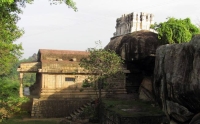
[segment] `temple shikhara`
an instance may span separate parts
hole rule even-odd
[[[118,36],[134,32],[134,31],[145,30],[150,30],[151,32],[150,25],[153,24],[154,24],[154,15],[152,14],[142,12],[138,13],[137,12],[133,12],[133,13],[121,15],[123,16],[119,18],[117,18],[116,23],[116,32],[114,33],[114,37],[117,36]]]

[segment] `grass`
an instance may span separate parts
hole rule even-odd
[[[127,100],[111,99],[103,99],[104,106],[108,109],[117,114],[118,114],[123,117],[135,117],[152,116],[159,116],[164,115],[164,114],[158,106],[154,107],[151,104],[153,103],[140,100]]]
[[[58,124],[58,121],[52,120],[27,120],[13,119],[9,119],[7,120],[2,122],[2,124]]]
[[[0,124],[58,124],[60,120],[61,119],[57,118],[53,119],[55,118],[44,119],[46,118],[42,119],[38,119],[30,118],[30,116],[26,113],[22,113],[24,114],[19,114],[7,119],[7,120],[2,121],[4,122],[0,122]]]

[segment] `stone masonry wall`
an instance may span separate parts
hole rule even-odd
[[[118,113],[116,113],[113,111],[109,109],[104,108],[104,107],[103,105],[101,116],[101,123],[104,124],[159,124],[166,123],[168,122],[165,116],[161,115],[155,116],[156,115],[152,116],[142,116],[138,115],[138,117],[128,116],[123,116]]]
[[[49,118],[54,117],[58,118],[61,117],[65,117],[67,116],[75,110],[77,109],[86,103],[89,102],[89,99],[57,99],[52,100],[46,99],[33,99],[33,101],[31,117],[42,118]]]
[[[60,89],[58,88],[62,89],[66,88],[75,87],[81,88],[82,86],[83,79],[84,81],[88,76],[88,75],[72,74],[42,74],[42,89],[50,88],[51,90],[51,88],[56,89],[54,88]],[[66,81],[65,78],[73,78],[76,80],[72,81]]]
[[[88,75],[84,75],[72,74],[71,75],[67,74],[56,74],[58,75],[50,74],[42,74],[42,87],[40,97],[53,97],[72,98],[81,98],[97,96],[96,95],[94,88],[83,88],[82,85],[83,81],[88,77]],[[123,76],[122,78],[110,79],[108,80],[109,84],[111,87],[109,91],[109,92],[112,91],[121,94],[122,92],[125,93],[125,81]],[[75,81],[66,81],[65,78],[75,78]],[[103,90],[107,90],[106,88]]]

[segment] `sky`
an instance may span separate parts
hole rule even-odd
[[[21,29],[24,29],[25,33],[22,37],[18,39],[15,43],[22,43],[24,53],[22,58],[27,58],[38,52],[39,49],[46,49],[69,50],[82,50],[84,51],[88,48],[95,47],[95,41],[101,41],[103,47],[109,43],[110,39],[115,31],[116,19],[120,17],[124,14],[127,14],[133,12],[145,12],[154,14],[154,21],[158,23],[165,21],[167,17],[183,18],[182,19],[189,17],[194,24],[198,23],[200,18],[200,11],[199,7],[200,3],[200,0],[74,0],[79,11],[75,12],[65,4],[55,5],[50,5],[50,0],[34,0],[33,4],[26,4],[26,8],[22,8],[23,14],[19,14],[20,18],[21,18],[17,24]]]

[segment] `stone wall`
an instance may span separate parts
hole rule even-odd
[[[52,95],[56,93],[60,93],[61,94],[65,92],[65,90],[78,90],[78,91],[82,88],[82,84],[83,80],[84,80],[89,76],[85,75],[75,75],[59,74],[42,74],[42,86],[41,90],[42,88],[41,96],[44,95]],[[76,80],[74,81],[66,81],[65,78],[71,78]]]
[[[76,97],[78,98],[87,97],[96,96],[96,92],[93,87],[83,88],[82,86],[83,82],[88,76],[89,75],[84,75],[76,74],[72,75],[66,74],[42,74],[42,85],[41,90],[40,97],[63,97],[68,98],[66,97],[72,98]],[[120,77],[122,78],[118,78],[114,79],[114,78],[106,80],[109,82],[110,88],[106,89],[108,88],[104,87],[103,92],[105,92],[105,94],[112,92],[120,93],[125,93],[125,83],[124,76]],[[66,81],[65,77],[66,78],[71,78],[76,80],[74,81]]]
[[[137,117],[126,116],[122,116],[122,115],[116,113],[109,109],[105,109],[103,106],[101,117],[101,124],[160,124],[165,123],[167,124],[168,120],[167,120],[166,116],[162,115],[160,115],[154,116],[156,115],[150,116],[142,116],[138,115]]]
[[[41,84],[42,80],[42,74],[40,73],[36,73],[36,81],[30,88],[30,94],[34,96],[39,96],[41,91],[41,86],[42,82]]]
[[[82,88],[82,84],[85,79],[88,78],[88,75],[73,74],[69,75],[71,74],[42,74],[42,89],[47,89],[45,88],[52,89],[58,89],[71,88],[69,87],[74,88]],[[68,78],[75,79],[70,81],[65,78]]]
[[[65,117],[67,116],[75,110],[79,108],[81,106],[90,101],[89,99],[53,99],[33,99],[33,103],[32,108],[31,117],[42,118],[49,118],[54,117],[58,118],[61,117]]]

